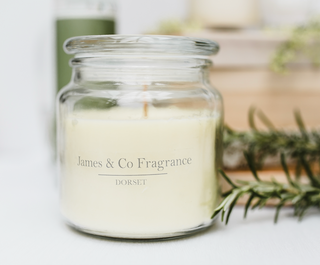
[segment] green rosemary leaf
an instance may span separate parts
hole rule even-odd
[[[311,205],[308,204],[304,206],[301,210],[299,214],[299,221],[301,221],[308,208],[310,208]]]
[[[248,181],[240,180],[242,179],[237,179],[236,182],[243,185],[249,185],[253,182]]]
[[[257,110],[257,115],[266,127],[271,131],[275,131],[276,129],[276,128],[263,112],[260,109],[258,112]]]
[[[256,185],[253,189],[253,191],[260,195],[259,197],[262,199],[266,197],[266,194],[275,194],[278,198],[279,196],[277,186],[265,185]]]
[[[308,185],[301,185],[303,184],[299,185],[299,189],[302,190],[300,191],[309,195],[314,194],[319,194],[320,190],[318,187],[316,187]]]
[[[266,204],[268,200],[268,198],[263,198],[265,199],[261,199],[259,206],[259,209],[262,209]]]
[[[227,196],[232,193],[232,189],[228,191],[221,194],[223,195],[220,196],[224,197],[228,197]]]
[[[281,153],[281,164],[287,178],[288,182],[289,183],[293,186],[295,186],[295,184],[292,180],[290,176],[289,171],[287,165],[285,161],[285,157],[284,153]]]
[[[299,194],[293,197],[291,201],[293,203],[291,204],[296,204],[303,199],[305,194],[301,193],[303,194]]]
[[[215,210],[211,217],[211,219],[215,218],[220,212],[220,210]]]
[[[256,203],[252,205],[254,206],[251,207],[252,210],[258,207],[260,203],[263,199],[258,199]]]
[[[294,205],[294,216],[298,216],[300,206],[299,205],[299,201],[297,201]]]
[[[238,188],[238,186],[233,183],[230,179],[225,173],[223,170],[220,169],[218,170],[219,172],[230,185],[234,188]]]
[[[292,200],[295,196],[296,195],[289,193],[291,192],[288,192],[280,194],[280,197],[278,197],[282,200]]]
[[[235,205],[237,201],[241,196],[241,193],[239,193],[235,198],[231,204],[230,205],[228,213],[226,217],[226,221],[225,223],[227,226],[229,219],[230,215],[233,209],[233,208]]]
[[[229,126],[225,124],[224,126],[224,130],[228,133],[230,134],[235,132],[234,131],[234,130],[229,127]]]
[[[251,189],[251,191],[255,196],[256,197],[262,199],[267,197],[263,194],[260,194],[253,189],[256,189],[257,187],[256,185],[255,187]]]
[[[282,187],[282,184],[278,183],[273,176],[272,179],[271,179],[273,184],[278,187]]]
[[[221,215],[221,222],[225,221],[224,220],[224,217],[225,211],[223,208]]]
[[[232,193],[233,194],[231,194],[226,198],[226,202],[223,208],[224,211],[227,211],[228,210],[230,206],[233,202],[239,195],[241,192],[242,191],[238,189],[234,189]]]
[[[296,181],[299,181],[300,180],[301,172],[301,164],[300,160],[298,160],[295,167],[295,177]]]
[[[318,180],[314,177],[310,167],[309,164],[308,164],[303,156],[300,156],[300,160],[303,167],[305,171],[313,186],[318,187],[320,187],[320,184]]]
[[[219,205],[214,211],[211,217],[211,219],[215,217],[217,215],[222,211],[222,219],[223,221],[223,217],[225,209],[226,208],[229,206],[225,207],[227,203],[231,200],[232,202],[235,193],[234,192],[233,190],[227,197],[223,199],[223,200]]]
[[[229,196],[226,198],[225,198],[215,210],[215,211],[219,211],[223,209],[228,200]]]
[[[308,134],[305,126],[299,109],[295,109],[294,112],[294,114],[295,120],[302,135],[306,138],[308,138]]]
[[[248,210],[250,206],[252,201],[255,197],[255,194],[253,193],[252,192],[249,198],[246,203],[245,207],[244,218],[246,218]]]
[[[257,181],[260,181],[259,177],[258,177],[254,163],[254,158],[252,154],[250,154],[246,151],[244,151],[244,156],[246,160],[250,170]]]
[[[279,215],[279,213],[285,202],[283,201],[279,203],[276,208],[276,213],[274,219],[274,223],[277,223]]]
[[[254,116],[256,109],[254,106],[251,106],[249,110],[248,119],[250,128],[254,131],[258,131],[258,130],[255,124],[254,120]]]

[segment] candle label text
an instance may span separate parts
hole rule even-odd
[[[171,159],[157,160],[149,160],[143,157],[140,157],[135,160],[130,160],[126,158],[119,158],[115,160],[108,158],[104,161],[101,161],[85,159],[80,156],[78,156],[77,166],[84,167],[94,168],[98,168],[117,169],[115,168],[122,169],[156,169],[159,173],[170,167],[174,167],[187,166],[192,164],[192,157],[182,158]]]

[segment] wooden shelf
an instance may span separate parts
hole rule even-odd
[[[283,33],[268,32],[259,30],[235,31],[228,31],[224,32],[218,31],[211,31],[207,30],[207,31],[189,33],[185,34],[186,36],[210,39],[218,42],[220,46],[220,50],[218,54],[212,58],[215,64],[215,68],[237,68],[260,67],[266,68],[268,66],[270,59],[276,48],[279,45],[287,40],[287,35]]]
[[[249,108],[253,105],[262,109],[265,113],[274,123],[277,127],[292,128],[296,128],[293,116],[293,110],[298,107],[302,114],[306,124],[310,127],[319,127],[320,123],[320,118],[317,113],[320,113],[320,70],[312,68],[308,64],[301,62],[292,67],[287,74],[282,75],[271,72],[268,68],[269,62],[277,46],[287,40],[287,36],[282,33],[269,32],[257,30],[246,31],[234,31],[228,32],[210,31],[206,31],[184,34],[188,36],[211,39],[216,41],[220,44],[221,49],[217,56],[212,57],[214,64],[210,77],[211,82],[221,93],[224,99],[225,111],[225,120],[228,125],[234,128],[244,129],[248,128],[247,116]]]

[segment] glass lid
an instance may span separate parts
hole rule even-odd
[[[168,36],[146,35],[91,35],[89,36],[82,36],[70,38],[65,41],[64,46],[65,52],[69,54],[89,53],[126,54],[146,54],[159,55],[163,54],[178,55],[190,55],[207,56],[216,54],[219,50],[219,44],[210,40],[198,38],[179,36]]]

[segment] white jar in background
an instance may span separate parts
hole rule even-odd
[[[262,21],[263,25],[267,27],[279,28],[290,27],[305,23],[309,18],[312,13],[313,6],[315,6],[318,1],[310,0],[260,0],[260,6]]]
[[[224,1],[216,0],[191,0],[191,9],[190,7],[191,15],[190,13],[192,19],[200,22],[206,27],[229,28],[243,28],[248,27],[257,26],[259,22],[258,1],[256,0],[222,0]]]

